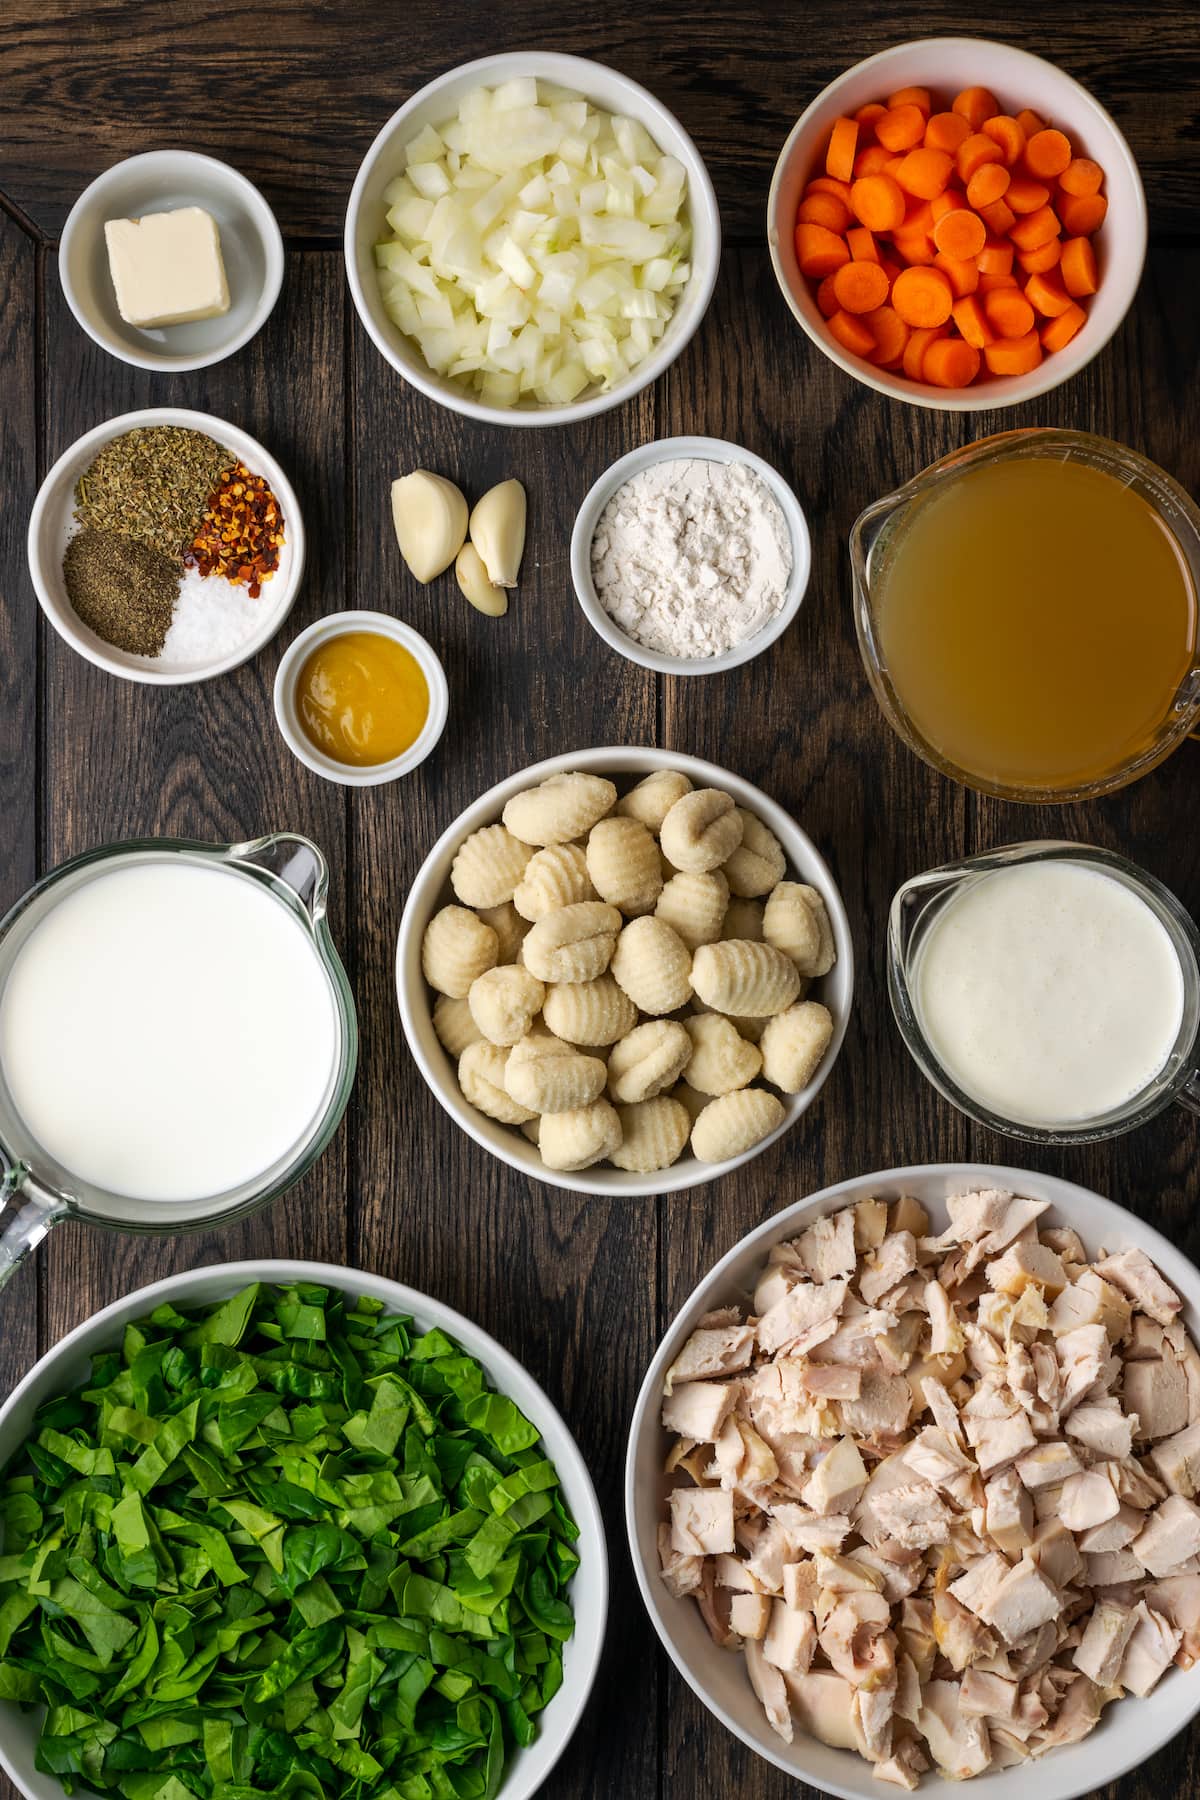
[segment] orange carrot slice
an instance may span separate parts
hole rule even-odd
[[[932,115],[927,122],[924,141],[927,147],[943,151],[952,155],[961,143],[971,132],[971,125],[962,115],[952,112],[940,112]]]
[[[984,299],[984,310],[989,324],[998,337],[1010,339],[1024,338],[1035,326],[1035,311],[1028,299],[1016,289],[1001,289],[988,291]]]
[[[795,246],[798,263],[802,273],[810,278],[818,279],[831,274],[849,259],[849,250],[843,238],[823,225],[800,221],[795,228]]]
[[[1017,254],[1017,263],[1024,273],[1043,273],[1055,267],[1059,263],[1061,252],[1061,241],[1057,236],[1032,251]]]
[[[948,187],[944,192],[936,196],[930,203],[932,217],[935,223],[948,211],[966,209],[966,202],[961,192],[956,187]]]
[[[910,335],[909,327],[889,303],[862,317],[872,331],[875,341],[875,348],[870,357],[871,361],[882,367],[899,366]]]
[[[1017,119],[1007,115],[998,114],[983,121],[979,129],[986,135],[994,139],[1002,148],[1005,164],[1010,167],[1016,162],[1023,152],[1026,141],[1025,133]]]
[[[831,315],[828,321],[830,331],[842,346],[855,355],[862,357],[871,356],[875,349],[875,339],[869,327],[858,317],[839,310]]]
[[[879,262],[851,260],[840,267],[833,276],[834,292],[841,310],[853,314],[864,314],[875,310],[888,299],[889,289],[888,278]]]
[[[893,285],[891,295],[892,305],[905,323],[915,328],[930,328],[943,324],[950,317],[954,299],[954,292],[946,275],[935,267],[923,268],[910,267],[902,272]]]
[[[989,325],[982,304],[975,296],[966,296],[954,303],[953,318],[963,339],[978,351],[993,341],[994,335]]]
[[[1011,274],[1014,258],[1014,250],[1011,243],[990,239],[975,259],[980,275]]]
[[[975,380],[980,368],[980,351],[962,339],[944,338],[929,344],[925,350],[922,365],[922,378],[929,384],[947,388],[967,387]]]
[[[1009,235],[1019,251],[1033,251],[1061,233],[1061,226],[1057,215],[1052,207],[1045,206],[1015,222],[1010,228]]]
[[[859,127],[858,141],[860,145],[873,140],[875,123],[888,109],[881,103],[873,102],[860,107],[853,116]]]
[[[1008,169],[997,161],[980,164],[967,182],[967,200],[970,207],[978,211],[1004,197],[1011,181]]]
[[[932,111],[932,97],[929,88],[918,86],[908,86],[889,96],[887,102],[888,109],[894,109],[904,105],[916,105],[927,119]]]
[[[983,221],[968,209],[947,211],[934,223],[933,238],[937,251],[963,259],[977,256],[986,243],[987,233]]]
[[[950,285],[956,299],[973,293],[978,285],[980,277],[979,267],[974,260],[954,258],[943,253],[939,253],[935,256],[933,266],[944,274]]]
[[[943,327],[913,330],[905,347],[902,359],[902,371],[910,380],[919,381],[923,379],[922,369],[925,353],[930,345],[945,335]]]
[[[922,143],[925,130],[925,115],[920,108],[910,102],[889,109],[875,124],[875,134],[879,143],[894,152],[905,152]]]
[[[1042,345],[1035,330],[1031,330],[1022,337],[1013,339],[998,339],[983,350],[984,361],[993,375],[1020,375],[1030,372],[1039,365],[1042,359]]]
[[[1076,299],[1096,293],[1098,285],[1098,275],[1094,249],[1086,237],[1077,237],[1065,241],[1061,247],[1061,279],[1067,294]]]
[[[906,192],[926,200],[931,200],[945,189],[954,166],[951,156],[946,152],[918,146],[905,155],[895,173],[895,179]]]
[[[1057,210],[1061,220],[1063,231],[1070,236],[1090,236],[1103,224],[1108,208],[1108,201],[1103,194],[1075,195],[1063,192],[1059,197]]]
[[[1070,141],[1063,132],[1048,128],[1031,135],[1027,141],[1023,156],[1024,165],[1029,174],[1040,180],[1059,177],[1072,161],[1072,150]]]
[[[1000,290],[1018,290],[1019,283],[1015,275],[1002,273],[989,274],[980,273],[977,290],[982,296],[990,292]]]
[[[845,236],[852,260],[880,263],[880,253],[872,233],[864,227],[854,225],[846,231]]]
[[[1044,325],[1041,330],[1041,344],[1048,351],[1052,352],[1063,349],[1073,338],[1085,323],[1086,313],[1075,301],[1071,301],[1067,309]]]
[[[1035,112],[1029,109],[1022,109],[1016,116],[1027,140],[1046,128],[1045,121]]]
[[[828,319],[836,312],[840,310],[838,301],[834,292],[834,275],[828,275],[819,284],[816,291],[816,303],[823,316]]]
[[[892,232],[903,222],[905,210],[904,192],[890,176],[878,174],[859,178],[853,184],[851,190],[851,209],[861,224],[874,232]]]
[[[1014,177],[1011,181],[1004,197],[1013,211],[1019,215],[1029,214],[1048,204],[1050,200],[1050,188],[1043,184],[1023,177]]]
[[[967,119],[973,133],[979,133],[984,121],[999,114],[999,107],[995,97],[986,87],[972,86],[962,90],[952,102],[953,111]]]
[[[834,123],[826,156],[826,172],[830,177],[848,182],[852,175],[859,129],[857,121],[851,118],[839,117]]]
[[[990,233],[997,236],[1005,236],[1016,222],[1017,216],[1007,204],[1005,199],[1001,198],[979,209],[980,215],[983,219]]]
[[[876,143],[868,145],[857,153],[853,168],[853,177],[858,178],[881,173],[888,168],[893,159],[893,155],[881,145]]]
[[[1065,288],[1061,277],[1053,272],[1047,274],[1034,273],[1026,280],[1024,291],[1025,296],[1037,313],[1046,318],[1059,317],[1074,302]]]
[[[961,182],[966,185],[981,166],[990,162],[1003,162],[1003,151],[995,140],[977,131],[965,139],[959,146],[955,154],[956,169]]]
[[[828,176],[820,176],[810,181],[803,192],[806,199],[817,192],[831,193],[840,198],[849,208],[850,192],[850,183],[841,181]]]
[[[797,221],[822,225],[838,234],[844,234],[850,223],[851,214],[847,205],[835,195],[819,192],[803,198],[797,210]]]
[[[1077,157],[1072,159],[1059,177],[1059,185],[1063,192],[1075,196],[1095,195],[1100,191],[1105,176],[1102,167],[1090,158]]]

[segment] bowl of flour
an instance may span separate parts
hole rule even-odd
[[[571,546],[572,577],[579,603],[592,626],[613,649],[643,667],[671,675],[713,674],[749,661],[776,640],[797,615],[810,576],[811,550],[806,518],[793,491],[769,464],[736,444],[715,438],[685,436],[648,443],[615,462],[588,493],[577,515]]]

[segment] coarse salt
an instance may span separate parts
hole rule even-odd
[[[591,547],[592,576],[601,605],[624,634],[650,650],[675,657],[700,659],[719,656],[758,634],[784,607],[793,563],[791,539],[785,515],[763,479],[746,464],[689,458],[659,462],[640,471],[619,487],[600,515]]]
[[[271,584],[265,584],[260,599],[251,599],[246,586],[235,584],[218,575],[202,576],[197,569],[185,569],[182,575],[173,616],[160,656],[154,660],[158,666],[171,665],[207,664],[233,653],[259,629],[272,608]]]

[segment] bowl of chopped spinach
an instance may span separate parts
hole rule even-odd
[[[603,1643],[608,1577],[602,1524],[588,1471],[561,1417],[522,1366],[481,1330],[448,1307],[384,1278],[307,1262],[225,1264],[162,1280],[105,1309],[60,1341],[0,1409],[0,1764],[30,1800],[54,1800],[63,1790],[141,1800],[256,1800],[300,1794],[336,1800],[525,1800],[546,1778],[583,1712]]]

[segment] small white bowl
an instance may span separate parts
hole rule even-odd
[[[830,870],[809,837],[782,808],[749,782],[712,763],[664,749],[610,747],[580,750],[546,760],[512,775],[480,796],[438,839],[412,882],[399,929],[396,960],[397,993],[404,1031],[412,1056],[436,1100],[470,1138],[504,1162],[539,1182],[573,1191],[622,1197],[662,1194],[699,1186],[737,1170],[778,1140],[811,1106],[834,1067],[847,1030],[854,992],[854,955],[847,914]],[[787,857],[788,875],[814,886],[825,901],[838,951],[834,968],[814,985],[813,996],[827,1005],[834,1019],[833,1039],[812,1081],[797,1095],[780,1094],[785,1116],[777,1128],[748,1151],[719,1164],[701,1162],[687,1152],[671,1167],[644,1175],[600,1165],[566,1174],[544,1166],[536,1146],[518,1131],[496,1122],[467,1102],[459,1087],[455,1067],[433,1029],[430,993],[421,968],[422,938],[434,911],[456,900],[449,882],[451,864],[463,840],[475,830],[498,821],[509,798],[554,774],[580,769],[630,784],[661,768],[682,771],[697,787],[716,786],[731,794],[739,806],[753,810],[780,840]]]
[[[257,440],[237,426],[206,413],[167,407],[140,410],[115,417],[80,437],[55,463],[40,486],[31,514],[26,542],[30,573],[41,608],[59,635],[88,661],[116,676],[149,685],[175,686],[208,680],[234,669],[253,657],[277,632],[293,606],[305,568],[305,534],[297,496],[280,465]],[[73,518],[75,485],[104,445],[136,427],[174,426],[206,433],[237,456],[250,471],[266,479],[282,510],[285,539],[276,571],[262,586],[263,622],[232,651],[206,662],[162,664],[161,659],[132,654],[108,643],[82,622],[68,601],[61,565]]]
[[[767,206],[767,241],[776,278],[790,310],[819,349],[855,380],[892,398],[947,412],[968,412],[1012,406],[1044,394],[1079,372],[1106,344],[1124,320],[1139,285],[1147,247],[1147,207],[1137,165],[1125,137],[1100,102],[1062,69],[1022,49],[986,38],[950,37],[921,39],[890,48],[857,63],[820,92],[799,119],[782,148],[774,171]],[[1025,376],[981,378],[966,389],[943,390],[873,366],[844,349],[833,336],[797,263],[793,234],[796,211],[805,185],[816,172],[835,119],[911,84],[928,86],[949,99],[967,85],[985,85],[994,92],[1004,113],[1028,107],[1069,135],[1075,151],[1103,165],[1109,213],[1094,241],[1099,269],[1098,291],[1087,303],[1087,321],[1067,347],[1048,356]]]
[[[302,631],[284,653],[277,671],[274,688],[275,715],[281,733],[295,757],[316,773],[342,786],[365,787],[384,784],[409,773],[428,757],[441,737],[448,715],[449,701],[448,686],[443,666],[427,640],[405,623],[384,613],[362,610],[331,614]],[[316,748],[303,730],[296,702],[296,682],[304,660],[318,644],[353,631],[373,632],[392,638],[410,652],[424,673],[429,693],[429,712],[419,736],[405,752],[387,762],[359,767],[342,763]]]
[[[674,1320],[648,1369],[635,1406],[626,1460],[625,1511],[632,1561],[644,1603],[670,1659],[707,1709],[752,1750],[795,1779],[842,1800],[879,1800],[880,1786],[867,1763],[850,1751],[830,1747],[799,1730],[788,1746],[771,1729],[748,1681],[744,1659],[719,1648],[710,1637],[693,1600],[673,1598],[660,1576],[656,1537],[672,1481],[663,1473],[670,1440],[660,1421],[664,1374],[706,1312],[746,1298],[773,1245],[793,1238],[813,1220],[867,1197],[891,1199],[910,1194],[930,1210],[935,1231],[948,1224],[947,1197],[977,1189],[998,1188],[1051,1203],[1045,1222],[1076,1228],[1088,1250],[1142,1248],[1184,1299],[1182,1318],[1194,1338],[1200,1335],[1200,1271],[1150,1225],[1112,1202],[1058,1177],[991,1165],[941,1163],[860,1176],[824,1189],[780,1211],[735,1245],[699,1283]],[[983,1773],[968,1789],[982,1800],[1066,1800],[1108,1789],[1120,1775],[1147,1761],[1200,1711],[1200,1667],[1187,1672],[1172,1670],[1146,1699],[1125,1699],[1108,1708],[1099,1727],[1083,1741],[1017,1767]],[[958,1800],[964,1788],[933,1771],[920,1778],[921,1800]]]
[[[421,88],[385,123],[360,166],[348,204],[344,243],[347,274],[355,308],[380,353],[405,379],[431,399],[470,418],[510,426],[560,425],[591,417],[620,404],[656,380],[677,357],[698,328],[711,299],[720,260],[720,217],[711,180],[694,142],[676,118],[644,88],[616,70],[599,63],[560,53],[517,51],[482,57],[454,68]],[[691,276],[658,345],[632,372],[608,390],[587,389],[581,398],[564,405],[523,404],[509,409],[482,402],[459,381],[439,375],[428,366],[417,344],[388,317],[379,289],[373,248],[386,234],[384,188],[401,172],[403,147],[426,125],[441,126],[453,117],[466,93],[528,75],[574,90],[604,110],[636,120],[648,130],[661,150],[677,158],[687,170],[689,221],[692,229]]]
[[[231,356],[257,333],[275,306],[284,273],[283,241],[274,215],[258,190],[238,171],[211,156],[183,150],[164,150],[135,155],[106,170],[84,190],[68,215],[60,241],[59,268],[64,295],[78,323],[100,347],[126,363],[162,372],[177,372],[205,367]],[[202,206],[217,222],[230,296],[230,309],[220,317],[149,330],[128,324],[120,315],[109,267],[104,228],[108,220],[139,217],[187,206]]]
[[[521,1364],[478,1325],[439,1301],[382,1276],[316,1262],[269,1260],[225,1264],[179,1273],[149,1285],[102,1309],[67,1335],[41,1358],[0,1408],[0,1469],[29,1434],[35,1412],[47,1401],[86,1379],[94,1354],[120,1346],[125,1325],[150,1313],[160,1304],[195,1306],[225,1299],[254,1281],[273,1284],[310,1283],[377,1300],[390,1310],[413,1317],[421,1329],[442,1328],[483,1366],[496,1390],[512,1399],[541,1432],[546,1452],[559,1474],[563,1496],[580,1528],[580,1565],[569,1586],[576,1630],[564,1646],[563,1685],[540,1715],[538,1740],[514,1753],[503,1783],[503,1800],[529,1800],[547,1779],[578,1725],[596,1676],[604,1640],[608,1601],[608,1566],[603,1522],[587,1466],[566,1424],[543,1390]],[[28,1800],[63,1800],[62,1781],[35,1768],[35,1750],[42,1709],[21,1710],[14,1704],[0,1701],[0,1766]]]
[[[638,665],[668,675],[703,675],[723,672],[751,660],[779,638],[798,613],[811,574],[811,544],[806,518],[794,491],[770,464],[742,447],[725,440],[696,436],[682,436],[648,443],[617,460],[593,485],[579,509],[572,535],[570,556],[572,577],[578,601],[588,621],[609,646]],[[754,471],[771,492],[787,522],[792,552],[792,567],[783,607],[761,631],[730,650],[711,658],[671,656],[645,647],[624,632],[600,602],[592,575],[591,546],[601,514],[619,487],[641,471],[662,462],[687,459],[740,464]]]

